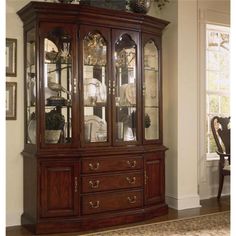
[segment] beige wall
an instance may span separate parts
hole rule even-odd
[[[200,89],[200,80],[204,80],[204,77],[199,76],[199,14],[200,9],[214,12],[220,22],[223,19],[222,12],[229,16],[230,12],[230,0],[214,0],[209,1],[201,0],[172,0],[160,13],[161,18],[171,21],[164,34],[163,41],[164,89],[164,143],[168,148],[166,162],[166,198],[168,205],[178,209],[190,208],[198,206],[199,202],[198,186],[199,180],[200,142],[201,138],[204,133],[200,133],[199,130],[201,119],[199,115],[200,105],[200,98],[202,95]],[[209,167],[208,172],[204,170],[204,178],[211,181],[205,181],[204,188],[211,189],[218,186],[218,179],[215,174],[217,170],[213,162],[214,170],[214,174],[211,173],[211,169]],[[212,197],[208,192],[205,196]],[[215,196],[216,192],[212,195]]]
[[[199,6],[220,11],[224,10],[229,13],[229,0],[214,0],[209,1],[201,0],[172,0],[161,12],[154,9],[149,13],[154,16],[156,15],[171,22],[165,31],[163,37],[163,51],[164,79],[163,83],[164,107],[164,144],[170,149],[167,153],[166,166],[166,190],[167,200],[171,206],[179,209],[197,206],[199,201],[197,193],[198,151],[198,143],[197,139],[198,133],[197,118],[198,120],[197,107],[198,101],[197,88],[198,84],[197,77],[197,16],[197,11]],[[23,149],[23,31],[22,24],[15,12],[30,1],[27,0],[6,0],[6,37],[18,38],[17,77],[13,78],[7,78],[7,81],[16,81],[18,90],[17,97],[17,121],[6,121],[6,183],[7,187],[6,192],[6,226],[20,225],[20,216],[23,210],[23,175],[22,158],[20,154]]]
[[[24,135],[23,124],[23,26],[20,18],[16,15],[16,11],[18,10],[28,2],[30,2],[26,0],[6,0],[6,37],[13,38],[17,38],[17,77],[6,77],[6,80],[10,82],[17,82],[17,120],[10,120],[6,121],[6,226],[16,225],[20,225],[20,217],[23,211],[23,162],[21,152],[23,149],[23,141]]]

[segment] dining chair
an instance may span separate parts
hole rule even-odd
[[[217,198],[220,199],[222,191],[224,180],[224,176],[230,175],[230,117],[224,117],[214,116],[211,120],[211,127],[216,145],[217,147],[216,153],[218,154],[220,158],[219,163],[219,185]]]

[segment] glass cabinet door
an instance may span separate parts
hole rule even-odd
[[[127,142],[137,142],[137,95],[136,97],[137,90],[137,44],[132,37],[128,34],[123,33],[115,42],[114,54],[115,74],[114,72],[113,88],[113,94],[115,97],[115,126],[114,139],[116,143]]]
[[[43,99],[45,116],[45,134],[44,139],[46,144],[65,144],[72,143],[72,50],[73,52],[72,43],[72,35],[69,27],[53,26],[45,34],[43,45],[44,51],[43,59],[44,69],[44,95]]]
[[[32,30],[27,31],[25,36],[26,40],[26,48],[25,46],[26,54],[25,52],[26,58],[26,84],[25,82],[26,90],[26,127],[27,129],[25,133],[26,133],[26,143],[29,144],[36,144],[36,123],[37,125],[36,118],[36,108],[37,104],[36,99],[37,98],[36,91],[36,63],[35,42],[35,29],[30,29]]]
[[[105,29],[98,31],[97,29],[93,30],[92,28],[86,27],[81,27],[83,57],[82,61],[83,80],[82,82],[83,86],[83,95],[82,99],[83,103],[83,142],[86,144],[106,145],[109,141],[109,130],[108,124],[109,120],[108,107],[109,104],[108,99],[108,75],[108,60],[107,62],[108,54],[108,41],[106,37],[110,33]]]
[[[143,116],[144,134],[145,140],[158,140],[160,137],[160,126],[159,115],[160,111],[159,100],[159,76],[160,70],[159,72],[159,67],[158,48],[153,40],[148,40],[144,45],[144,56],[143,60],[144,72],[143,85],[144,107],[144,118]]]

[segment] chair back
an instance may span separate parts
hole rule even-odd
[[[216,116],[212,118],[211,123],[211,127],[215,141],[217,146],[218,152],[223,153],[230,154],[230,117],[222,117]]]

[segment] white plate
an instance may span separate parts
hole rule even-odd
[[[84,82],[84,101],[85,105],[93,105],[90,100],[91,98],[91,97],[95,100],[95,104],[98,103],[105,103],[106,101],[106,85],[100,82],[98,79],[94,78],[86,78]]]
[[[107,133],[107,126],[106,121],[95,115],[89,115],[84,117],[84,122],[87,123],[92,123],[91,140],[91,142],[99,142],[99,140],[97,138],[97,132],[100,130],[105,132],[103,133]],[[104,137],[104,139],[106,138],[107,140],[107,137]]]
[[[36,144],[36,119],[32,119],[29,121],[28,130],[28,136],[30,143],[35,144]]]
[[[125,91],[126,91],[125,94],[126,94],[126,98],[130,105],[136,105],[136,84],[132,83],[131,83],[129,84],[128,84]]]

